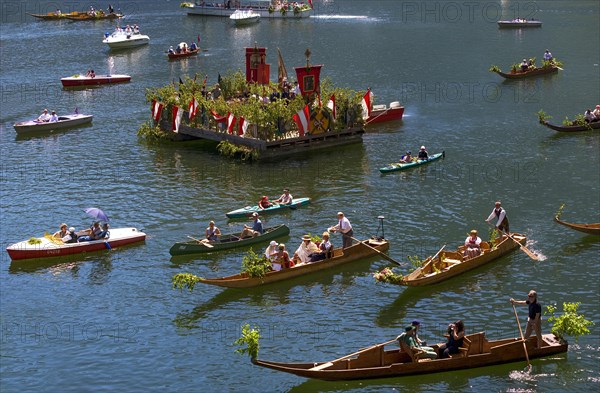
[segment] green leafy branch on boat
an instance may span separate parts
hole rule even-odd
[[[265,276],[271,269],[271,264],[264,254],[256,254],[252,248],[250,248],[246,255],[243,256],[242,261],[242,274],[246,274],[252,278],[261,278]]]
[[[191,293],[197,283],[203,280],[203,278],[189,273],[178,273],[172,277],[173,289],[178,289],[182,290],[185,286]]]
[[[497,228],[495,227],[489,229],[489,239],[488,243],[490,244],[491,249],[494,249],[496,246],[496,242],[498,238],[499,233]]]
[[[496,65],[492,65],[489,70],[489,72],[497,72],[495,73],[501,72],[501,69]]]
[[[585,116],[582,114],[577,114],[574,120],[570,120],[567,115],[562,123],[565,126],[588,126],[589,128],[589,124],[585,121]]]
[[[160,142],[169,141],[171,135],[161,130],[159,126],[154,124],[152,120],[148,121],[143,123],[138,130],[137,135],[145,139],[148,143],[152,144]]]
[[[552,118],[552,116],[547,115],[541,108],[537,113],[539,122],[541,123],[545,123],[548,120]]]
[[[251,328],[249,324],[244,324],[241,328],[241,335],[235,342],[234,340],[234,345],[240,346],[241,348],[236,349],[236,353],[244,354],[247,353],[253,361],[257,359],[259,350],[260,331],[258,327]]]
[[[593,321],[587,320],[584,315],[578,313],[578,309],[581,303],[579,302],[574,303],[564,302],[563,305],[563,314],[559,316],[555,315],[557,309],[556,305],[550,305],[546,306],[545,315],[551,315],[547,320],[552,324],[551,332],[562,341],[564,341],[566,335],[574,337],[577,343],[580,336],[590,334],[590,331],[588,327],[594,325]]]
[[[217,151],[222,155],[226,157],[233,158],[239,158],[243,161],[253,161],[258,159],[260,154],[258,150],[250,148],[246,146],[236,145],[228,141],[221,141],[217,146]]]
[[[565,206],[564,202],[559,208],[559,209],[555,215],[556,218],[559,219],[561,218],[562,212]]]
[[[403,276],[400,274],[396,274],[393,270],[393,268],[388,268],[386,267],[380,271],[373,274],[373,276],[377,282],[396,284],[403,282]]]

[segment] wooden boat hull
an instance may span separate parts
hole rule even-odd
[[[494,249],[487,249],[479,256],[462,261],[462,248],[454,252],[444,252],[432,261],[428,258],[422,267],[403,277],[402,281],[398,283],[399,285],[412,286],[424,286],[438,283],[484,265],[497,259],[519,247],[517,243],[506,236],[504,236]],[[527,238],[523,235],[514,233],[510,235],[524,245]],[[442,262],[442,256],[446,257]]]
[[[436,153],[431,156],[426,160],[419,160],[404,164],[400,163],[392,163],[385,167],[379,168],[380,173],[386,173],[404,170],[423,165],[428,164],[435,161],[445,157],[445,153],[444,151],[441,153]]]
[[[197,50],[188,50],[187,52],[183,53],[168,53],[168,59],[171,60],[176,60],[182,58],[188,57],[196,55],[200,52],[200,49],[195,49]]]
[[[257,205],[249,206],[239,209],[228,212],[226,215],[229,218],[238,218],[251,217],[254,212],[260,213],[260,215],[273,213],[287,209],[294,209],[300,206],[306,205],[310,203],[310,198],[303,197],[305,198],[294,198],[291,205],[283,205],[277,204],[265,209],[259,209]]]
[[[218,252],[224,250],[249,246],[253,244],[262,243],[277,238],[285,236],[289,234],[289,228],[285,225],[280,225],[273,227],[265,228],[264,233],[262,235],[250,238],[241,239],[235,235],[221,235],[221,242],[210,242],[209,244],[214,247],[210,248],[195,241],[181,242],[175,243],[169,251],[172,256],[193,254],[200,253]]]
[[[268,8],[264,8],[255,6],[251,9],[259,14],[261,18],[278,19],[295,19],[308,18],[312,12],[312,9],[308,8],[304,8],[295,13],[293,9],[288,9],[284,14],[280,10],[276,10],[273,12],[269,12]],[[209,5],[195,5],[191,7],[186,7],[187,13],[189,15],[216,16],[214,17],[229,17],[237,10],[233,8],[228,9],[223,7],[217,7]]]
[[[56,257],[115,248],[134,243],[145,241],[146,234],[135,228],[115,228],[110,230],[110,238],[106,239],[69,244],[64,244],[61,242],[54,242],[46,237],[37,238],[42,242],[38,244],[30,244],[28,240],[23,241],[10,245],[7,249],[8,254],[12,260],[18,260]]]
[[[82,76],[77,76],[61,78],[61,82],[64,87],[71,87],[92,86],[108,84],[123,83],[131,81],[131,76],[127,75],[98,75],[94,78]]]
[[[26,121],[17,123],[13,126],[18,134],[23,134],[35,132],[41,132],[69,128],[92,122],[93,118],[93,115],[77,114],[60,116],[58,122],[39,122],[35,120]]]
[[[113,13],[105,14],[101,14],[93,16],[86,13],[80,13],[79,15],[69,16],[65,16],[65,18],[70,20],[77,21],[101,20],[110,19],[116,19],[121,18],[124,16],[121,14]]]
[[[294,267],[277,271],[271,271],[261,278],[253,278],[247,277],[244,273],[226,277],[211,279],[201,279],[200,283],[232,288],[249,288],[281,281],[327,269],[361,259],[377,256],[377,252],[363,244],[357,243],[345,249],[336,249],[332,258],[316,262],[294,266]],[[385,240],[379,241],[371,239],[363,241],[380,251],[386,251],[389,247],[389,243]]]
[[[593,235],[600,235],[600,223],[586,224],[575,224],[562,221],[557,217],[555,215],[554,220],[558,223],[569,228],[585,233]]]
[[[540,123],[549,128],[556,131],[561,132],[581,132],[595,130],[600,129],[600,121],[594,122],[581,126],[560,126],[551,124],[546,121],[541,121]]]
[[[371,112],[371,113],[365,122],[365,124],[369,124],[386,122],[391,121],[397,121],[402,120],[403,115],[404,111],[404,107],[397,102],[392,102],[389,107],[382,105],[380,109],[376,104]]]
[[[28,15],[32,16],[39,19],[48,20],[54,20],[65,19],[68,17],[75,17],[81,14],[80,12],[74,12],[63,14],[56,15],[53,11],[49,13],[45,14],[34,14],[28,13]]]
[[[376,346],[355,356],[336,361],[332,361],[330,366],[320,370],[314,369],[328,362],[294,363],[286,363],[258,360],[252,361],[256,365],[293,374],[301,377],[325,380],[355,380],[379,378],[385,378],[433,373],[474,368],[516,362],[524,362],[526,359],[522,341],[516,338],[492,341],[488,341],[483,332],[467,336],[471,341],[467,356],[412,362],[407,354],[398,349],[384,350],[384,346]],[[553,334],[544,334],[542,338],[544,342],[543,347],[538,350],[534,344],[535,338],[526,341],[527,352],[530,359],[538,358],[565,353],[568,349],[568,344],[559,342]]]
[[[503,21],[497,21],[499,28],[518,28],[537,27],[541,27],[543,22],[539,21],[527,21],[523,22]]]
[[[509,73],[505,73],[500,71],[494,71],[499,75],[507,79],[522,79],[530,77],[553,73],[557,73],[560,68],[553,66],[546,67],[536,68],[532,70],[524,72]]]

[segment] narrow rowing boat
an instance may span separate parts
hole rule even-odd
[[[503,20],[497,22],[500,29],[501,28],[514,28],[535,27],[542,27],[542,22],[537,20],[515,19],[513,20]]]
[[[220,235],[220,240],[216,242],[208,242],[209,245],[195,241],[178,242],[173,245],[169,251],[172,256],[213,252],[242,247],[267,241],[284,236],[289,235],[289,228],[285,225],[279,225],[273,227],[265,228],[263,234],[255,237],[241,238],[240,239],[239,234]]]
[[[269,207],[264,209],[259,209],[258,204],[251,206],[249,206],[228,212],[226,215],[229,218],[239,218],[250,217],[254,213],[264,214],[268,214],[280,211],[286,209],[294,209],[300,206],[306,205],[310,203],[310,198],[304,197],[302,198],[293,198],[292,203],[288,205],[280,204],[276,203]]]
[[[524,235],[514,233],[510,235],[516,240],[512,240],[505,234],[492,248],[488,242],[481,242],[481,248],[482,252],[479,256],[468,259],[463,258],[464,246],[460,246],[457,251],[443,252],[433,258],[426,259],[422,267],[418,268],[411,273],[403,277],[395,284],[409,286],[421,286],[435,284],[481,266],[499,258],[504,255],[519,247],[517,241],[521,244],[525,244],[526,238]]]
[[[64,17],[67,19],[75,21],[99,20],[110,19],[116,19],[124,17],[122,14],[112,13],[107,13],[99,12],[95,14],[85,13],[80,13],[77,15],[70,16],[70,15]]]
[[[93,115],[77,114],[58,116],[58,121],[54,122],[41,122],[37,120],[30,120],[16,123],[13,126],[18,134],[22,134],[36,132],[41,132],[74,127],[91,122],[93,118]]]
[[[424,160],[419,160],[417,159],[409,163],[392,163],[386,166],[378,169],[382,173],[387,173],[396,171],[400,171],[418,166],[427,164],[437,160],[441,158],[445,158],[445,151],[431,155],[428,159]]]
[[[570,223],[560,220],[557,215],[553,218],[557,223],[578,231],[589,234],[596,235],[600,235],[600,223],[586,224],[578,224]]]
[[[64,19],[68,17],[75,17],[81,14],[80,12],[74,11],[75,12],[68,13],[50,12],[46,14],[35,14],[27,13],[27,14],[36,18],[37,18],[45,20],[53,20]]]
[[[94,77],[85,76],[78,74],[70,77],[61,78],[61,82],[64,87],[70,87],[93,86],[107,84],[122,83],[131,81],[131,76],[122,74],[120,75],[116,74],[110,75],[97,75]]]
[[[290,268],[268,272],[264,277],[258,278],[250,277],[245,273],[219,278],[200,279],[200,283],[233,288],[248,288],[285,280],[295,277],[327,269],[361,259],[372,257],[389,248],[389,242],[384,239],[368,239],[344,249],[340,248],[334,249],[332,258],[310,263],[300,264]]]
[[[580,125],[560,126],[551,124],[546,121],[540,121],[541,124],[553,130],[561,132],[580,132],[593,130],[600,129],[600,121],[584,124],[586,125]]]
[[[493,69],[492,71],[503,77],[507,79],[520,79],[552,73],[558,72],[559,68],[553,65],[542,67],[537,67],[530,70],[524,71],[524,72],[519,70],[515,71],[511,71],[510,73],[505,73],[499,70]]]
[[[192,56],[197,55],[200,51],[199,47],[198,49],[190,50],[185,51],[187,52],[175,53],[168,53],[168,59],[170,60],[174,60],[178,59]]]
[[[387,343],[377,344],[354,353],[329,362],[289,363],[276,362],[257,359],[252,361],[255,365],[304,377],[325,380],[353,380],[394,377],[442,372],[446,371],[467,369],[523,361],[527,358],[523,343],[525,343],[528,357],[532,359],[568,352],[568,342],[560,341],[552,334],[542,334],[543,345],[538,350],[536,336],[524,341],[519,338],[511,338],[496,340],[488,340],[483,331],[475,334],[466,335],[464,341],[466,345],[459,353],[445,359],[421,359],[398,348],[387,350],[383,349]],[[435,344],[433,348],[439,348],[440,344]]]
[[[140,242],[145,240],[146,234],[135,228],[111,228],[109,238],[75,243],[63,243],[62,241],[49,237],[34,238],[16,243],[7,247],[7,251],[12,260],[30,259],[54,257],[115,248],[129,244]]]

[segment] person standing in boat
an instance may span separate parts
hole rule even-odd
[[[349,220],[345,217],[343,212],[338,212],[337,214],[338,220],[338,224],[329,228],[328,231],[331,232],[339,232],[342,234],[343,248],[347,248],[352,245],[352,241],[353,231],[352,226]]]
[[[213,242],[218,242],[220,238],[221,234],[221,232],[219,228],[215,226],[214,220],[209,222],[209,227],[206,228],[205,234],[205,238],[200,241],[204,243]]]
[[[495,227],[499,230],[497,231],[503,232],[510,233],[509,228],[509,223],[506,212],[501,206],[501,202],[497,201],[494,208],[489,216],[486,220],[487,223],[492,222],[492,220],[496,219]]]
[[[467,259],[470,259],[479,256],[481,253],[481,243],[482,241],[478,234],[477,230],[474,229],[470,231],[470,236],[467,237],[464,244],[465,248],[463,256]]]
[[[421,146],[418,155],[418,160],[428,160],[429,156],[428,157],[428,153],[425,147],[426,146]]]
[[[272,202],[277,203],[284,205],[291,205],[293,200],[293,198],[289,191],[287,188],[283,190],[283,194],[277,199]]]
[[[547,48],[543,56],[544,61],[549,62],[553,61],[553,57],[551,53]]]
[[[510,300],[511,304],[528,305],[529,311],[527,324],[525,333],[524,338],[528,339],[534,329],[537,339],[537,348],[540,349],[543,343],[541,331],[541,314],[542,308],[540,304],[537,300],[537,294],[535,290],[530,290],[528,294],[528,299],[524,301],[519,301],[512,298]]]

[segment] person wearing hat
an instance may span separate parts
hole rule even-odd
[[[252,214],[253,222],[254,220],[252,227],[248,226],[249,225],[244,224],[244,228],[240,235],[240,238],[251,237],[255,237],[263,234],[263,228],[261,220],[259,219],[259,215],[256,211]]]
[[[524,337],[527,340],[530,336],[533,330],[535,332],[537,339],[537,349],[541,348],[543,343],[541,329],[541,317],[542,307],[537,298],[537,292],[533,289],[529,291],[527,300],[521,301],[510,298],[510,302],[513,304],[528,305],[529,311],[526,329]]]
[[[51,115],[49,122],[58,122],[58,120],[59,120],[57,115],[55,111],[53,111],[52,110]]]
[[[67,235],[68,233],[68,227],[66,223],[62,223],[59,227],[59,231],[56,232],[51,236],[55,239],[61,239]]]
[[[330,258],[333,252],[333,246],[330,240],[330,235],[328,231],[325,231],[322,235],[322,240],[318,246],[318,251],[309,255],[310,259],[310,262],[315,262],[329,258]]]
[[[206,228],[205,233],[205,239],[200,240],[203,243],[213,242],[217,242],[220,240],[221,232],[219,228],[215,226],[215,222],[211,220],[208,227]]]
[[[310,257],[313,253],[317,253],[319,250],[315,243],[311,239],[310,235],[303,235],[301,243],[294,254],[293,259],[296,264],[303,263],[311,263],[311,257]]]
[[[407,150],[405,155],[402,156],[399,162],[402,163],[408,163],[412,162],[411,150]]]
[[[286,245],[282,243],[278,245],[278,251],[276,256],[275,263],[276,263],[280,265],[282,269],[286,269],[295,266],[295,262],[290,259],[289,254],[286,250]]]
[[[271,262],[272,268],[273,270],[277,271],[281,270],[281,264],[277,263],[276,262],[279,244],[275,241],[274,240],[269,243],[269,245],[265,250],[264,254],[267,259]]]
[[[495,227],[500,231],[499,236],[501,236],[503,232],[509,233],[509,223],[506,212],[501,206],[501,202],[497,201],[494,208],[491,213],[485,221],[489,223],[496,219]]]
[[[283,190],[283,194],[277,199],[273,202],[276,203],[277,203],[285,205],[291,205],[293,200],[293,198],[289,191],[287,188]]]
[[[37,118],[37,121],[40,122],[49,122],[51,117],[49,113],[48,114],[48,109],[44,109],[43,113]]]
[[[258,205],[259,209],[261,209],[261,210],[269,208],[270,207],[274,205],[269,201],[268,196],[261,196],[263,197],[259,200]]]
[[[527,61],[527,59],[523,59],[522,63],[520,65],[521,71],[524,72],[528,71],[529,65]]]
[[[68,234],[64,237],[62,239],[64,243],[77,243],[78,240],[78,236],[77,235],[74,227],[70,227],[68,230]]]
[[[470,231],[470,236],[467,237],[464,244],[465,245],[464,256],[467,260],[468,259],[479,256],[481,253],[481,243],[482,241],[478,234],[477,230],[474,229]]]
[[[428,153],[425,147],[426,146],[421,146],[418,155],[418,160],[427,160],[428,158]]]
[[[417,347],[426,351],[431,352],[435,352],[435,349],[431,347],[426,346],[426,342],[421,340],[418,335],[420,329],[420,325],[421,325],[419,320],[413,320],[411,324],[415,329],[414,337]]]
[[[419,348],[415,339],[416,327],[411,325],[405,328],[405,332],[398,336],[397,339],[399,342],[401,349],[407,352],[410,351],[411,358],[416,359],[428,358],[429,359],[436,359],[438,356],[436,352],[431,348],[431,351],[425,350],[426,347]]]
[[[339,211],[337,214],[338,220],[338,224],[327,229],[330,232],[339,232],[342,234],[343,248],[349,248],[352,244],[353,229],[351,224],[347,217],[345,217],[343,212]]]

